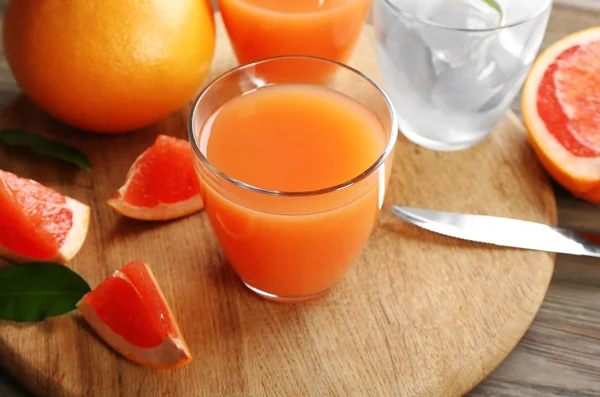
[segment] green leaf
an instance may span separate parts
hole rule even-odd
[[[86,155],[77,149],[59,142],[47,139],[43,137],[24,130],[16,129],[0,130],[0,144],[7,146],[22,146],[27,147],[36,153],[42,155],[59,159],[79,166],[87,170],[91,170],[91,165]]]
[[[91,289],[86,281],[79,275],[63,265],[52,263],[32,263],[28,264],[11,266],[0,270],[0,319],[24,322],[30,322],[41,321],[48,317],[65,314],[75,309],[76,303]]]
[[[0,258],[0,269],[4,268],[4,267],[13,265],[13,264],[2,258]]]
[[[499,13],[501,18],[503,17],[503,13],[501,8],[498,3],[494,0],[483,0],[485,3],[494,9]]]

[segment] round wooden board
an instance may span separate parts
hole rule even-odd
[[[452,153],[429,152],[399,137],[387,201],[366,250],[339,286],[323,299],[299,305],[284,305],[262,300],[244,288],[224,261],[204,213],[173,222],[147,223],[126,219],[113,212],[104,202],[117,190],[133,160],[161,133],[186,137],[187,108],[152,128],[121,136],[99,136],[77,131],[51,119],[22,97],[18,99],[0,116],[0,128],[20,127],[77,145],[90,156],[94,171],[90,173],[19,150],[0,149],[0,167],[46,184],[93,206],[90,233],[82,251],[70,265],[94,286],[126,262],[137,257],[151,263],[195,356],[193,363],[173,372],[147,369],[123,359],[96,337],[76,314],[27,325],[0,322],[0,364],[39,396],[334,396],[456,396],[464,394],[491,372],[523,336],[542,301],[553,272],[554,255],[474,244],[428,233],[392,216],[389,206],[397,204],[511,217],[555,224],[557,211],[551,188],[527,143],[521,124],[509,113],[487,141],[469,150]],[[371,27],[366,28],[351,64],[379,81]],[[236,65],[221,22],[217,15],[218,49],[210,79]]]

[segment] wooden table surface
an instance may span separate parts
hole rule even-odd
[[[562,396],[580,396],[585,397],[600,396],[600,261],[558,255],[555,273],[544,303],[530,329],[516,348],[493,374],[472,391],[468,396],[529,397]],[[564,0],[555,2],[544,44],[546,46],[570,33],[593,26],[600,25],[600,0]],[[559,224],[564,227],[590,229],[600,231],[600,208],[576,199],[560,187],[555,186],[559,210]],[[4,61],[0,59],[0,106],[4,106],[18,94],[18,89]],[[24,389],[0,371],[0,397],[17,397],[30,396]],[[519,113],[519,101],[515,101],[514,110]],[[3,9],[7,0],[0,0],[0,9]]]

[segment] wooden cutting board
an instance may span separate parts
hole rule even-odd
[[[245,289],[225,262],[204,212],[174,222],[146,223],[120,217],[104,203],[121,184],[131,163],[160,133],[186,137],[187,108],[149,129],[119,136],[100,136],[78,131],[53,120],[21,96],[0,115],[0,128],[19,127],[75,144],[89,155],[94,169],[91,173],[19,150],[0,150],[0,168],[37,180],[93,206],[89,236],[80,254],[69,264],[94,286],[129,260],[142,258],[151,264],[195,357],[193,363],[173,372],[143,368],[120,357],[95,336],[76,313],[30,325],[0,322],[0,364],[34,393],[41,396],[403,396],[462,396],[497,366],[525,333],[542,301],[553,272],[554,255],[481,245],[435,235],[400,221],[389,212],[393,204],[503,216],[548,223],[556,222],[556,208],[552,189],[528,145],[521,123],[509,112],[488,140],[469,150],[451,153],[427,151],[399,137],[387,200],[366,250],[344,279],[325,299],[298,305],[284,305],[263,300]],[[351,63],[368,75],[379,81],[371,28],[367,27]],[[210,79],[236,65],[222,23],[217,16],[218,48]]]

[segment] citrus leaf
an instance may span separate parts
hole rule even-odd
[[[485,3],[494,9],[500,14],[500,15],[502,19],[503,14],[502,10],[498,3],[494,0],[483,0]]]
[[[77,149],[59,142],[47,139],[43,137],[24,130],[16,129],[0,130],[0,144],[7,146],[22,146],[27,147],[36,153],[42,155],[59,159],[79,166],[87,170],[91,170],[91,165],[86,155]]]
[[[0,270],[5,267],[10,266],[14,265],[13,264],[9,262],[2,258],[0,258]]]
[[[10,266],[0,270],[0,319],[24,322],[30,322],[41,321],[48,317],[64,314],[74,310],[76,303],[91,289],[86,281],[79,275],[63,265],[52,263],[32,263],[23,265]]]

